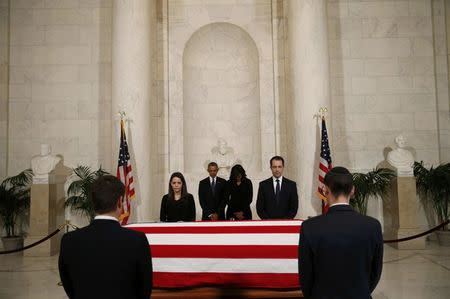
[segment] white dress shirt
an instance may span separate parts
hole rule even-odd
[[[273,177],[273,182],[274,192],[276,195],[276,187],[277,183],[276,181],[278,178],[280,186],[280,190],[281,192],[282,182],[283,176],[278,177],[280,178]]]
[[[334,206],[341,205],[351,205],[348,203],[337,203],[330,205],[329,209],[330,208]]]
[[[118,222],[119,222],[117,218],[111,216],[105,215],[98,215],[96,216],[95,216],[94,220],[114,220]]]

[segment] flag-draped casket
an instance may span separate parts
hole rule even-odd
[[[143,232],[147,235],[151,248],[154,276],[154,288],[174,288],[222,285],[249,288],[265,288],[288,289],[299,288],[298,259],[299,234],[302,220],[281,220],[279,221],[238,221],[216,222],[162,223],[149,223],[129,224],[128,228]]]

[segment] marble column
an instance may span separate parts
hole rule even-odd
[[[120,0],[114,1],[113,12],[112,71],[112,110],[114,122],[113,129],[113,144],[114,154],[113,161],[117,161],[120,134],[118,128],[119,123],[118,110],[126,111],[126,121],[128,145],[132,160],[133,174],[135,181],[136,196],[132,206],[132,213],[130,221],[141,221],[150,220],[150,187],[151,179],[150,148],[152,140],[151,131],[151,96],[154,92],[152,84],[153,79],[152,72],[155,66],[152,66],[152,54],[154,47],[152,41],[156,31],[155,16],[155,2],[144,0]]]
[[[315,116],[321,107],[327,107],[330,111],[329,62],[327,28],[326,0],[291,0],[287,2],[288,34],[288,51],[290,98],[292,108],[288,117],[288,134],[293,139],[289,141],[290,147],[288,151],[288,174],[297,181],[299,192],[299,210],[297,217],[303,218],[316,215],[320,212],[321,203],[316,195],[318,171],[318,158],[320,151],[320,138],[319,121]]]

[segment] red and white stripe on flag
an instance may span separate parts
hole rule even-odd
[[[323,193],[324,181],[325,174],[326,175],[332,167],[332,162],[326,126],[325,119],[326,118],[322,117],[321,140],[321,147],[319,167],[319,175],[318,194],[322,201],[322,214],[326,214],[328,210],[328,206],[327,199]]]
[[[128,224],[128,220],[131,213],[131,201],[135,195],[133,179],[131,163],[129,154],[124,125],[123,118],[120,122],[121,128],[121,132],[119,153],[118,162],[117,172],[117,176],[122,182],[125,186],[125,194],[122,200],[122,213],[119,219],[122,225]]]
[[[150,244],[153,264],[153,282],[155,288],[170,288],[193,287],[213,285],[223,285],[239,287],[270,288],[288,289],[293,288],[299,288],[298,263],[298,249],[301,220],[277,221],[202,222],[180,223],[154,223],[132,224],[126,227],[145,233]]]

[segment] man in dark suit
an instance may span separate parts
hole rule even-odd
[[[284,159],[280,156],[273,156],[270,161],[270,165],[273,176],[266,180],[260,182],[259,187],[256,206],[258,215],[261,219],[292,219],[296,216],[298,208],[298,197],[296,183],[293,181],[283,177],[284,163]]]
[[[311,218],[303,222],[301,227],[299,251],[299,266],[300,284],[305,298],[330,298],[361,299],[370,298],[381,276],[383,255],[383,242],[380,223],[376,219],[356,213],[348,203],[354,191],[352,176],[346,168],[340,167],[335,167],[328,172],[324,179],[324,194],[327,198],[330,207],[327,214]]]
[[[92,198],[94,209],[97,215],[90,225],[81,229],[65,234],[62,239],[59,260],[59,272],[63,286],[69,298],[74,299],[115,298],[120,299],[127,298],[146,299],[150,298],[152,287],[152,264],[149,244],[144,233],[122,228],[118,220],[122,210],[122,198],[124,194],[125,188],[121,181],[112,175],[105,175],[94,182],[92,188]]]
[[[210,220],[214,221],[219,220],[225,220],[224,208],[225,210],[225,204],[224,193],[226,185],[226,180],[217,176],[218,170],[218,165],[214,162],[210,162],[207,169],[209,176],[199,182],[199,187],[198,191],[199,201],[202,208],[202,220]]]

